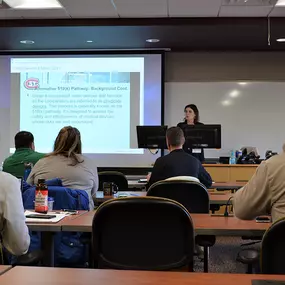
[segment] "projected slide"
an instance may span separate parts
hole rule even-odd
[[[19,83],[20,130],[30,130],[37,139],[36,144],[37,150],[41,152],[50,152],[52,146],[47,136],[54,139],[61,128],[70,125],[78,128],[81,133],[84,153],[114,153],[139,154],[144,152],[138,148],[134,139],[136,135],[135,125],[144,125],[144,57],[101,57],[97,58],[17,58],[11,59],[11,66],[12,80]]]
[[[62,127],[70,125],[78,128],[81,132],[82,148],[84,154],[95,161],[97,166],[112,167],[147,167],[152,165],[160,154],[153,155],[148,150],[138,149],[136,125],[162,125],[163,96],[162,91],[163,84],[162,77],[163,58],[161,53],[154,52],[128,54],[124,53],[111,54],[85,53],[80,54],[14,55],[0,56],[0,81],[1,85],[0,100],[0,115],[4,118],[0,123],[6,122],[7,135],[1,136],[3,147],[0,151],[0,159],[4,159],[11,153],[15,152],[14,137],[17,132],[26,130],[33,133],[35,140],[35,147],[36,151],[47,153],[51,152],[58,132]]]

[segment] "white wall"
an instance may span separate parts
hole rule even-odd
[[[200,53],[195,52],[191,53],[166,53],[166,69],[165,78],[166,82],[165,95],[165,123],[169,125],[175,125],[182,119],[184,105],[191,103],[196,103],[201,111],[201,120],[206,123],[223,123],[223,150],[218,152],[214,150],[206,152],[206,157],[215,157],[226,154],[230,148],[246,144],[259,145],[262,156],[265,149],[271,148],[275,150],[280,151],[285,138],[282,126],[285,116],[285,102],[284,85],[277,82],[285,82],[285,52],[216,52]],[[253,84],[244,89],[243,93],[230,108],[223,108],[220,102],[227,94],[231,88],[235,88],[238,81],[249,81]],[[242,128],[246,131],[246,135],[239,134]],[[258,86],[257,82],[265,83]],[[240,111],[242,116],[238,116]]]
[[[282,145],[285,140],[284,120],[285,118],[285,98],[284,93],[285,87],[285,83],[281,82],[254,82],[250,81],[247,85],[239,85],[238,82],[190,82],[166,83],[166,91],[165,110],[166,118],[165,123],[170,126],[175,125],[183,119],[183,107],[190,103],[194,103],[199,107],[201,122],[208,124],[222,124],[222,149],[218,151],[214,149],[212,150],[205,150],[205,156],[209,158],[229,155],[230,149],[238,149],[244,146],[253,146],[257,147],[262,157],[268,149],[280,152]],[[232,98],[230,95],[232,91],[236,97]],[[228,105],[224,105],[226,100]]]

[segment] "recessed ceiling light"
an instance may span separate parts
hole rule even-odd
[[[157,39],[147,39],[146,42],[153,43],[157,43],[161,40]]]
[[[221,102],[223,106],[229,106],[231,103],[231,101],[229,100],[225,100]]]
[[[275,6],[285,6],[285,0],[278,0]]]
[[[238,82],[239,85],[243,86],[248,85],[248,82]]]
[[[239,96],[240,92],[241,91],[235,90],[234,90],[229,93],[230,97],[235,98]]]
[[[285,38],[279,38],[275,41],[280,42],[285,42]]]
[[[93,43],[93,40],[88,40],[85,42],[89,43]]]
[[[13,0],[5,0],[6,4],[8,4],[11,8],[18,9],[45,9],[62,8],[62,5],[56,0]]]
[[[21,40],[20,42],[21,44],[25,44],[30,45],[36,43],[34,41],[30,40]]]

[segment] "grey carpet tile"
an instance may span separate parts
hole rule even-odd
[[[238,237],[217,237],[216,242],[214,246],[210,248],[209,261],[209,272],[222,273],[246,273],[247,266],[240,263],[236,261],[237,253],[242,249],[248,247],[241,247],[241,245],[250,241],[245,241]],[[194,271],[199,272],[203,272],[203,261],[200,261],[198,257],[195,257],[194,267]],[[250,246],[250,248],[259,246],[258,244],[254,246]]]

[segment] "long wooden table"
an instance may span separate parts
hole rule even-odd
[[[4,274],[6,272],[12,268],[12,266],[10,265],[0,265],[0,275]]]
[[[196,234],[206,235],[227,236],[262,236],[271,224],[267,223],[257,223],[254,221],[243,221],[233,217],[224,217],[219,215],[201,214],[191,214]],[[67,232],[92,232],[92,223],[95,211],[81,211],[78,215],[74,215],[66,217],[59,222],[54,224],[40,223],[27,223],[30,230],[41,232],[42,240],[42,249],[44,252],[44,265],[49,266],[54,266],[54,241],[53,237],[54,233],[62,231]],[[215,195],[218,197],[222,195]]]
[[[97,193],[96,191],[96,196],[95,201],[100,203],[103,202],[120,197],[120,195],[124,194],[125,194],[129,197],[145,197],[147,192],[143,191],[139,191],[129,192],[130,191],[124,192],[120,192],[118,193],[119,195],[105,196],[103,192],[102,191],[98,191]],[[209,192],[210,200],[210,204],[215,205],[224,205],[228,202],[229,198],[233,195],[231,193],[215,192]],[[231,202],[232,201],[229,201],[229,205]]]
[[[235,217],[225,217],[216,215],[204,214],[191,214],[196,234],[206,235],[227,236],[262,236],[271,224],[269,223],[257,223],[254,221],[246,221],[240,220]],[[92,223],[95,211],[90,211],[85,214],[80,216],[76,219],[63,221],[62,227],[62,231],[71,232],[92,232]]]
[[[285,275],[265,275],[243,274],[226,274],[204,273],[174,272],[162,272],[136,271],[85,269],[30,267],[15,267],[0,277],[0,284],[4,285],[9,284],[34,285],[38,284],[45,285],[64,285],[68,284],[73,285],[92,285],[96,284],[105,285],[146,285],[144,284],[153,285],[163,284],[166,285],[248,285],[252,285],[252,280],[276,280],[285,281]]]
[[[237,190],[242,187],[247,183],[245,182],[215,182],[217,183],[213,183],[211,187],[208,189],[230,190]],[[139,188],[140,189],[145,187],[146,183],[147,182],[139,182],[139,180],[137,179],[132,179],[131,176],[128,176],[128,185],[129,189],[135,188]],[[145,178],[144,176],[143,178]]]

